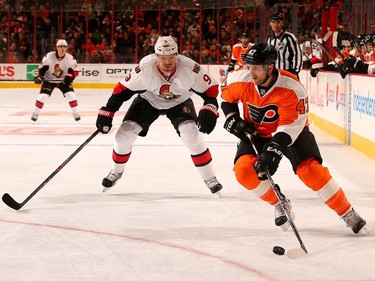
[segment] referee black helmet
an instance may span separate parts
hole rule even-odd
[[[284,17],[281,12],[275,12],[277,13],[273,13],[269,20],[272,21],[283,21],[284,19]]]

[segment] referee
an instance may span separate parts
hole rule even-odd
[[[302,52],[299,45],[297,38],[294,34],[283,29],[284,19],[283,15],[279,12],[272,14],[270,21],[270,25],[272,30],[272,34],[267,38],[266,43],[272,45],[277,49],[278,53],[278,58],[276,62],[276,67],[280,69],[286,70],[298,76],[298,74],[302,67]]]

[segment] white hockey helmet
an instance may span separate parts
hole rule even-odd
[[[173,37],[169,35],[170,36],[160,36],[155,44],[154,48],[155,50],[155,54],[162,55],[173,55],[178,53],[178,47],[176,42],[173,38]]]
[[[64,39],[59,39],[56,43],[56,47],[61,46],[66,46],[67,48],[68,44],[67,41]]]

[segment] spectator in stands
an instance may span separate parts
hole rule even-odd
[[[231,47],[229,45],[225,45],[221,47],[220,62],[220,64],[222,64],[226,65],[230,63],[231,53]]]
[[[99,47],[96,46],[94,50],[91,52],[89,62],[92,63],[102,63],[103,61],[103,57],[102,52]]]
[[[11,43],[10,49],[9,53],[7,57],[7,62],[10,63],[21,63],[25,61],[16,44],[17,43]]]
[[[19,50],[22,55],[22,62],[26,61],[26,60],[30,54],[31,56],[31,50],[30,45],[26,37],[24,32],[23,31],[20,33],[18,33],[18,44]]]
[[[217,38],[217,31],[215,27],[213,25],[208,32],[202,34],[202,38],[206,39],[209,42],[213,41],[212,40]]]
[[[4,32],[2,31],[0,31],[0,62],[4,63],[5,61],[6,63],[7,49],[7,40],[4,35]]]
[[[116,59],[116,57],[111,47],[112,46],[106,45],[106,47],[104,51],[102,52],[103,56],[103,62],[106,63],[115,63]]]
[[[375,22],[373,22],[370,26],[370,34],[371,36],[375,35]]]
[[[195,19],[194,19],[192,24],[188,27],[187,32],[191,34],[193,36],[199,36],[200,32],[200,27]]]
[[[93,54],[95,50],[95,46],[91,40],[92,39],[87,39],[86,43],[82,44],[83,51],[85,54],[86,58],[90,59],[90,55],[91,57],[92,55]]]
[[[31,55],[29,56],[28,57],[25,62],[26,63],[34,63],[33,55],[32,57]]]

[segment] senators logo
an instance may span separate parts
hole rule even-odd
[[[179,98],[182,95],[176,95],[172,93],[170,89],[171,85],[165,84],[160,87],[158,98],[159,97],[166,100],[170,100]]]
[[[62,76],[64,73],[64,71],[60,68],[59,64],[56,64],[54,68],[54,73],[53,71],[52,75],[58,78]]]

